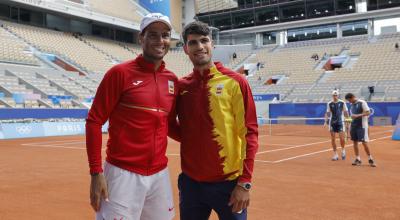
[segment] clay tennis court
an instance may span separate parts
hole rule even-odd
[[[307,136],[294,136],[287,133],[309,130],[307,127],[297,126],[297,128],[283,129],[287,134],[277,133],[270,137],[264,128],[260,131],[260,147],[255,166],[251,205],[249,211],[249,220],[322,220],[355,220],[359,219],[368,220],[400,219],[400,174],[400,142],[391,141],[393,127],[372,127],[370,135],[372,152],[379,167],[373,169],[367,165],[367,159],[363,150],[360,150],[364,165],[357,167],[350,166],[353,159],[353,151],[349,146],[347,150],[348,158],[344,161],[331,162],[330,139],[323,133]],[[47,219],[68,220],[84,220],[95,219],[89,203],[89,178],[84,136],[58,137],[10,140],[0,140],[0,220],[43,220]],[[179,145],[175,142],[170,142],[168,153],[170,161],[169,166],[174,189],[176,209],[178,209],[178,196],[176,182],[180,170],[179,157]],[[107,135],[103,135],[105,143]],[[217,219],[214,215],[211,219]]]

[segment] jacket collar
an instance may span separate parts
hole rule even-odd
[[[142,54],[140,54],[135,60],[141,67],[150,72],[154,72],[154,70],[155,64],[147,61],[144,58]],[[156,72],[160,72],[164,70],[165,68],[165,63],[163,60],[160,66]]]
[[[213,77],[215,73],[224,68],[222,63],[220,62],[214,62],[214,66],[210,68],[203,71],[203,75],[200,74],[200,71],[193,69],[193,72],[197,79],[198,78],[205,79],[209,79]]]

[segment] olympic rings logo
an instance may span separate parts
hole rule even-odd
[[[28,134],[32,132],[32,127],[27,125],[24,125],[20,126],[16,126],[16,128],[15,128],[18,133],[21,134]]]

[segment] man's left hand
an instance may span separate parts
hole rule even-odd
[[[237,213],[238,213],[245,209],[249,206],[250,202],[250,192],[246,190],[240,186],[236,186],[233,191],[230,198],[229,206],[232,206],[232,212]]]

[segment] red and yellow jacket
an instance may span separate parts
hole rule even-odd
[[[215,66],[201,74],[196,71],[179,80],[179,88],[180,94],[177,99],[177,103],[176,110],[178,115],[180,127],[181,155],[181,160],[182,170],[185,174],[194,179],[201,182],[215,182],[238,179],[241,182],[251,182],[255,155],[258,148],[258,128],[254,100],[249,86],[247,80],[237,73],[224,67],[221,63],[215,63]]]
[[[177,77],[170,71],[166,69],[164,63],[159,67],[157,71],[154,71],[154,64],[146,62],[141,55],[135,59],[115,66],[107,72],[99,86],[92,106],[89,112],[86,124],[86,141],[90,170],[91,173],[102,172],[102,161],[101,154],[102,138],[101,127],[109,119],[109,138],[107,144],[107,155],[106,160],[110,163],[123,169],[143,175],[151,175],[164,169],[167,165],[166,148],[167,144],[168,122],[169,112],[174,109],[177,92],[175,86],[177,82]]]

